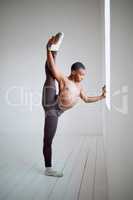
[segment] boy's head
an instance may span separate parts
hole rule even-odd
[[[84,65],[80,62],[76,62],[72,64],[71,69],[71,75],[74,77],[75,81],[79,82],[82,81],[86,73],[86,69]]]

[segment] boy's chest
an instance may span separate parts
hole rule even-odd
[[[62,92],[66,94],[68,93],[69,94],[70,93],[74,95],[79,96],[80,94],[80,85],[75,83],[72,81],[66,80],[68,81],[61,81],[59,87],[61,94]]]

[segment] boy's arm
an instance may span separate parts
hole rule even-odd
[[[84,87],[81,87],[80,94],[81,99],[86,103],[91,103],[96,102],[105,98],[106,96],[106,92],[105,87],[106,86],[102,87],[102,91],[103,91],[101,95],[99,96],[92,96],[94,97],[87,96],[83,88]]]
[[[61,72],[59,68],[56,64],[53,57],[52,53],[49,49],[48,46],[52,44],[52,43],[51,39],[52,40],[51,38],[48,42],[47,47],[47,60],[48,66],[53,75],[58,82],[63,78],[64,78],[64,74]]]

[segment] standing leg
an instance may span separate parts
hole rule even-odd
[[[58,121],[58,116],[52,115],[47,115],[47,117],[45,117],[44,133],[43,144],[43,152],[45,163],[45,175],[50,176],[58,177],[62,177],[63,175],[62,171],[58,171],[53,169],[52,166],[52,143],[54,136],[56,132]]]
[[[47,116],[45,119],[44,131],[43,148],[43,152],[45,163],[45,167],[52,167],[52,141],[55,134],[57,128],[58,118],[59,117],[54,116],[50,115],[52,116]]]

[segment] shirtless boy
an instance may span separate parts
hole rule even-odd
[[[48,42],[46,47],[47,51],[47,59],[45,64],[45,68],[46,78],[43,88],[42,97],[42,104],[45,114],[44,132],[43,145],[43,153],[45,164],[45,175],[49,176],[62,177],[64,172],[53,169],[52,164],[52,143],[54,136],[56,132],[58,121],[59,116],[65,111],[71,108],[78,102],[79,98],[81,98],[85,103],[89,103],[96,102],[105,98],[106,96],[106,90],[105,85],[102,89],[102,94],[98,96],[95,96],[91,97],[86,94],[82,85],[81,86],[81,82],[84,78],[86,74],[86,69],[84,65],[80,62],[75,62],[71,67],[71,72],[69,76],[64,75],[56,63],[56,57],[57,53],[59,50],[64,35],[61,31],[54,36],[51,37]],[[56,94],[56,89],[55,80],[57,81],[59,89],[59,94]]]

